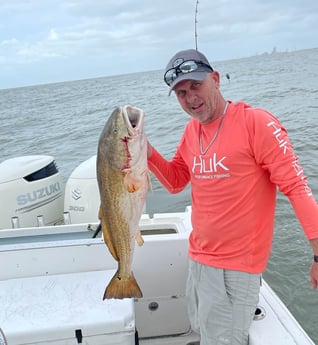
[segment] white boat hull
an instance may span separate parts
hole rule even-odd
[[[0,310],[0,327],[5,335],[9,345],[32,344],[46,344],[44,337],[50,337],[51,344],[74,344],[75,334],[85,340],[85,344],[135,344],[135,326],[139,335],[139,345],[175,345],[196,344],[199,340],[199,336],[191,331],[186,309],[185,289],[187,274],[187,245],[190,228],[190,207],[184,213],[156,214],[153,218],[143,215],[140,225],[146,243],[141,247],[136,247],[133,265],[134,274],[143,292],[144,297],[134,301],[129,299],[118,301],[111,300],[102,301],[103,292],[117,265],[107,250],[102,238],[91,238],[94,231],[87,229],[87,225],[69,225],[50,227],[2,230],[0,234],[0,263],[6,269],[1,271],[0,280],[0,296],[2,308]],[[265,315],[261,320],[253,321],[250,333],[250,345],[310,345],[314,344],[270,287],[264,282],[260,294],[260,306]],[[116,305],[119,309],[116,318],[111,314]],[[29,336],[29,343],[21,341]],[[97,224],[90,227],[95,230]]]

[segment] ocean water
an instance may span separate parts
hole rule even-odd
[[[180,108],[174,95],[168,96],[168,90],[163,81],[161,70],[116,76],[18,88],[0,90],[0,143],[1,151],[0,162],[13,157],[34,154],[44,154],[54,156],[60,170],[66,181],[73,170],[81,163],[96,153],[98,138],[108,117],[116,106],[128,104],[142,108],[146,114],[146,132],[151,143],[167,158],[171,158],[189,117]],[[318,199],[318,148],[316,122],[318,111],[318,48],[316,49],[261,55],[237,60],[212,62],[213,67],[221,73],[221,89],[226,99],[237,101],[243,100],[254,106],[265,108],[277,116],[288,130],[291,141],[304,169],[314,193]],[[278,294],[313,340],[318,344],[318,291],[311,290],[308,272],[312,261],[312,251],[286,197],[278,194],[274,241],[271,256],[264,278]],[[152,176],[153,191],[147,199],[147,213],[159,212],[182,211],[190,202],[189,188],[177,195],[169,195]],[[230,81],[226,77],[226,73],[230,75]]]

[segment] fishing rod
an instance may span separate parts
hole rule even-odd
[[[194,27],[195,31],[195,49],[198,50],[198,37],[197,26],[198,22],[197,18],[198,14],[198,10],[199,0],[196,0],[195,13]],[[226,74],[226,77],[230,83],[230,76],[227,72]]]
[[[197,44],[198,37],[197,30],[197,26],[198,20],[197,22],[198,8],[199,0],[196,0],[195,15],[195,49],[198,50],[198,42]]]

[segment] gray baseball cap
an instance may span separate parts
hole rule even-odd
[[[195,49],[189,49],[178,52],[174,55],[168,63],[165,70],[164,79],[166,83],[170,88],[169,95],[176,85],[178,83],[183,80],[203,80],[206,78],[207,74],[213,72],[213,68],[212,67],[207,59],[204,54]],[[184,72],[178,67],[185,62],[189,62],[189,68],[187,65]],[[192,61],[196,63],[195,67],[191,66]]]

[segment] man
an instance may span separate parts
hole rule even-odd
[[[313,249],[314,259],[310,272],[312,288],[316,288],[318,283],[318,208],[297,157],[294,153],[285,129],[276,117],[264,110],[253,108],[242,102],[235,104],[224,99],[219,89],[220,85],[219,73],[213,69],[204,55],[196,50],[191,49],[178,52],[169,62],[166,68],[164,78],[166,83],[175,94],[183,110],[191,116],[172,160],[167,162],[148,142],[148,164],[150,169],[164,186],[172,193],[180,192],[190,181],[192,197],[192,231],[189,238],[189,256],[190,260],[187,290],[189,315],[192,327],[201,335],[201,345],[248,345],[248,333],[258,300],[261,274],[265,269],[270,253],[273,234],[276,193],[276,186],[288,197]]]

